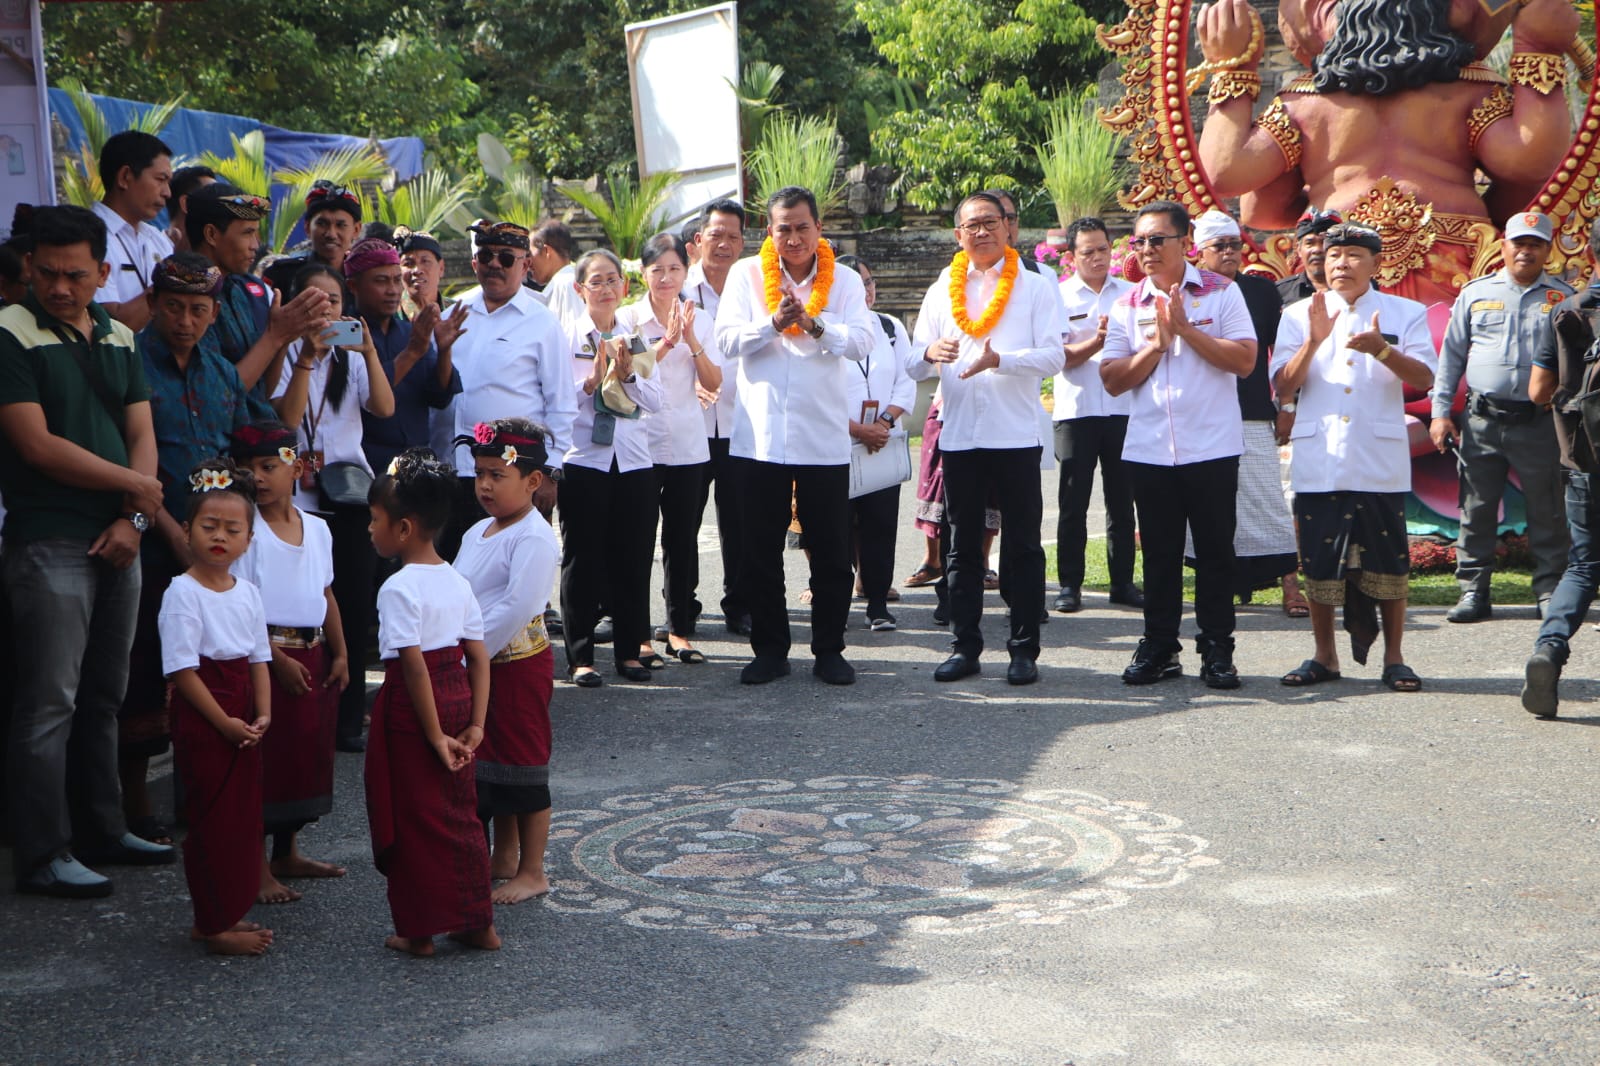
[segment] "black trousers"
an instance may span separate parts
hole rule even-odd
[[[896,485],[850,500],[850,523],[855,542],[859,581],[866,598],[868,620],[887,616],[887,593],[892,582],[899,511],[900,486]]]
[[[594,665],[593,632],[603,604],[609,609],[614,623],[613,653],[617,664],[636,659],[652,634],[649,619],[649,581],[656,531],[658,490],[655,466],[629,472],[618,472],[614,463],[609,472],[569,464],[564,467],[559,510],[563,547],[560,596],[568,669]]]
[[[663,579],[662,594],[666,605],[669,628],[672,633],[686,638],[695,632],[694,607],[699,575],[698,554],[698,536],[705,504],[705,484],[710,463],[686,465],[656,465],[659,488],[660,538],[662,547]]]
[[[787,658],[791,643],[784,576],[784,549],[793,500],[810,555],[810,586],[812,593],[812,654],[843,651],[853,578],[849,547],[849,465],[784,465],[734,457],[732,461],[742,493],[744,537],[738,593],[751,614],[752,626],[751,646],[757,656]]]
[[[749,613],[746,604],[740,599],[739,582],[744,537],[743,526],[743,508],[733,459],[729,453],[730,439],[723,437],[708,438],[711,456],[698,498],[698,511],[702,516],[714,486],[716,510],[723,570],[723,593],[721,608],[725,619],[732,619]]]
[[[332,591],[341,615],[341,626],[348,653],[350,683],[340,697],[337,718],[337,732],[342,739],[361,736],[366,708],[365,673],[372,641],[371,630],[375,612],[375,577],[379,560],[367,532],[371,514],[366,507],[336,506],[331,514],[324,514],[330,528],[334,572]]]
[[[1132,492],[1122,454],[1128,423],[1128,416],[1094,416],[1054,422],[1055,457],[1060,464],[1058,491],[1057,552],[1057,579],[1061,587],[1079,587],[1084,583],[1087,518],[1096,466],[1100,469],[1106,518],[1107,560],[1112,586],[1125,585],[1133,582],[1135,551],[1135,518]]]
[[[1171,467],[1129,462],[1143,553],[1145,639],[1154,643],[1159,651],[1178,652],[1183,603],[1185,529],[1192,531],[1195,556],[1195,616],[1199,633],[1195,647],[1203,656],[1212,646],[1232,652],[1235,621],[1233,585],[1238,457],[1226,458]]]
[[[979,449],[942,452],[946,509],[950,527],[949,557],[946,564],[954,651],[976,657],[983,649],[981,622],[984,575],[983,542],[986,530],[985,511],[991,492],[997,494],[1003,533],[1000,541],[999,576],[1002,595],[1010,607],[1010,634],[1006,645],[1011,654],[1036,659],[1039,652],[1039,620],[1044,608],[1045,561],[1040,539],[1042,518],[1041,447],[1015,449]]]

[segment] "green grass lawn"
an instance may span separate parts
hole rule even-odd
[[[1459,597],[1459,588],[1452,572],[1412,574],[1410,585],[1410,603],[1427,606],[1453,606]],[[1533,604],[1535,599],[1531,586],[1531,573],[1527,571],[1497,571],[1492,578],[1492,601],[1497,604]],[[1085,590],[1109,592],[1109,575],[1106,564],[1104,539],[1091,539],[1086,549]],[[1253,599],[1255,604],[1282,604],[1281,587],[1255,592]],[[1053,589],[1055,578],[1055,546],[1046,548],[1047,560],[1047,579]],[[1193,595],[1193,572],[1186,569],[1184,583],[1187,598]],[[1142,560],[1136,553],[1135,566],[1135,581],[1142,581]]]

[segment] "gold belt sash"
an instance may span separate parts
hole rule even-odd
[[[321,627],[269,626],[269,642],[278,646],[293,649],[308,649],[316,647],[323,643],[324,633]]]
[[[542,613],[528,623],[527,627],[491,658],[491,663],[503,663],[516,661],[537,655],[551,646],[545,630],[544,619]]]

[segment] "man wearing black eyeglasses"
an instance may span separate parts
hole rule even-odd
[[[549,428],[547,477],[533,501],[548,518],[555,505],[564,456],[571,442],[576,409],[568,341],[556,317],[523,283],[529,263],[529,231],[514,223],[483,220],[470,227],[475,246],[473,270],[479,284],[456,303],[466,309],[465,325],[451,351],[463,387],[454,404],[455,435],[470,437],[476,424],[511,417],[525,417]],[[460,480],[459,502],[440,544],[441,555],[453,559],[465,531],[484,515],[476,494],[473,461],[468,449],[460,448],[453,457]]]
[[[1184,207],[1172,201],[1155,201],[1139,210],[1130,244],[1146,277],[1138,287],[1116,302],[1101,358],[1101,377],[1110,394],[1133,396],[1123,457],[1129,467],[1142,541],[1145,585],[1144,636],[1122,678],[1126,684],[1145,685],[1180,676],[1185,527],[1193,533],[1195,557],[1195,608],[1202,679],[1209,688],[1235,689],[1240,683],[1233,661],[1235,619],[1233,597],[1235,509],[1243,429],[1236,384],[1256,366],[1257,340],[1243,295],[1228,278],[1190,266],[1184,257],[1190,242],[1190,220]]]

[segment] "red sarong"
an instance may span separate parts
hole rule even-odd
[[[275,645],[274,649],[308,668],[313,685],[303,696],[292,696],[275,681],[272,685],[272,725],[262,742],[264,821],[267,831],[294,831],[332,810],[337,694],[321,687],[327,676],[328,662],[324,644],[309,648],[298,648]]]
[[[183,843],[184,866],[197,930],[205,937],[230,931],[249,911],[259,893],[262,858],[262,767],[260,746],[241,749],[230,743],[201,713],[176,692],[171,705],[175,765],[183,786],[184,807],[189,831]],[[203,657],[196,673],[226,714],[249,723],[255,719],[250,663],[244,658],[217,662]]]
[[[547,775],[519,774],[515,771],[548,767],[552,745],[552,735],[549,706],[553,691],[553,651],[548,648],[536,654],[512,661],[492,663],[490,695],[484,742],[478,749],[475,761],[479,779],[496,783],[521,785],[547,783]]]
[[[398,659],[387,660],[385,679],[374,704],[365,765],[365,789],[375,865],[388,879],[387,892],[396,934],[411,940],[443,933],[484,929],[492,924],[489,856],[485,833],[476,813],[476,783],[472,764],[453,774],[444,766],[422,732]],[[460,645],[424,652],[441,729],[446,735],[457,736],[471,724],[471,693]]]

